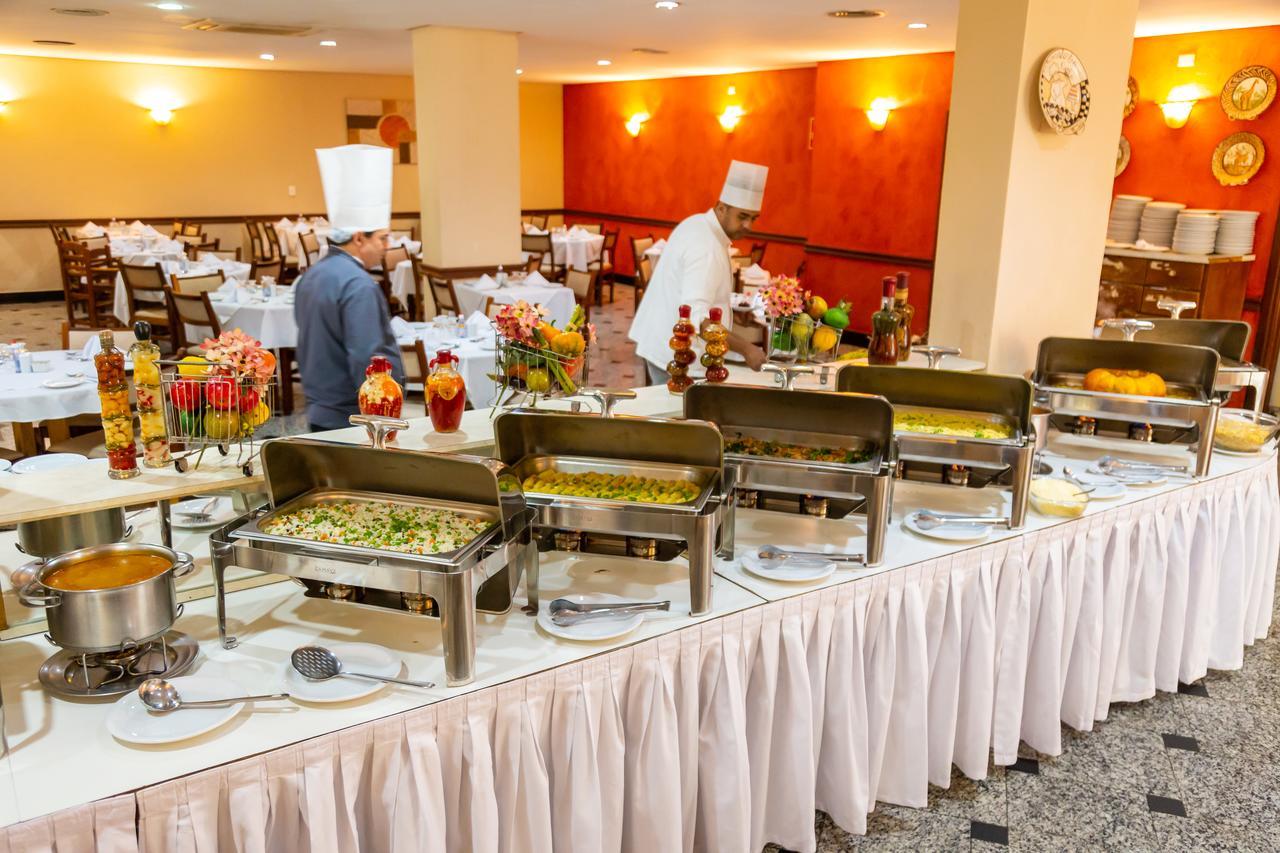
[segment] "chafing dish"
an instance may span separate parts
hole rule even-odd
[[[934,435],[895,428],[898,450],[900,477],[976,487],[992,484],[1007,485],[1011,488],[1010,528],[1019,528],[1024,524],[1035,449],[1035,431],[1031,421],[1032,385],[1022,378],[980,373],[890,366],[852,366],[839,372],[837,390],[882,396],[891,403],[896,414],[907,413],[969,417],[1008,432],[1008,437],[986,438]]]
[[[310,597],[441,618],[447,683],[463,685],[474,678],[475,612],[506,613],[532,551],[527,508],[514,474],[493,459],[376,448],[298,438],[271,441],[263,445],[262,460],[269,498],[268,506],[226,525],[210,536],[222,646],[232,648],[239,642],[226,631],[225,571],[232,566],[286,575],[301,583]],[[270,532],[272,520],[294,509],[338,500],[443,509],[490,523],[478,535],[453,552],[419,555],[378,548],[295,538]],[[531,604],[536,605],[536,584],[530,584]]]
[[[582,550],[668,560],[688,549],[691,612],[696,615],[710,610],[712,573],[724,502],[721,436],[713,425],[699,422],[632,417],[516,410],[499,414],[494,421],[495,453],[521,479],[549,469],[568,473],[597,472],[688,481],[698,494],[686,503],[665,504],[541,493],[525,488],[525,499],[536,512],[535,535],[539,549]],[[530,565],[529,588],[536,587],[536,566]]]
[[[725,451],[724,458],[725,478],[738,489],[737,500],[729,500],[721,537],[721,556],[733,556],[734,507],[741,503],[763,509],[781,509],[837,518],[857,508],[867,516],[866,565],[875,566],[882,561],[886,527],[891,511],[893,476],[897,458],[893,430],[893,409],[885,399],[873,396],[702,383],[685,390],[684,417],[716,423],[727,443],[741,437],[813,448],[831,448],[867,458],[852,463],[774,457]]]
[[[1224,400],[1237,391],[1246,391],[1246,405],[1256,411],[1262,411],[1270,371],[1244,360],[1251,327],[1245,321],[1180,319],[1150,319],[1143,322],[1150,327],[1136,330],[1133,339],[1139,341],[1189,345],[1207,347],[1217,352],[1220,360],[1214,386],[1214,393]],[[1126,333],[1121,329],[1104,325],[1099,332],[1102,339],[1122,338]]]
[[[1048,338],[1040,343],[1034,377],[1037,401],[1053,411],[1052,423],[1060,429],[1088,433],[1117,431],[1124,436],[1165,443],[1184,442],[1195,453],[1195,476],[1207,475],[1212,453],[1212,438],[1218,415],[1219,404],[1213,393],[1219,366],[1218,353],[1209,347],[1182,344],[1096,339]],[[1138,370],[1159,374],[1164,380],[1170,396],[1154,397],[1084,390],[1084,376],[1094,368]]]

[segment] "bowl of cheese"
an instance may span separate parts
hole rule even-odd
[[[1078,485],[1067,480],[1053,477],[1040,477],[1032,480],[1029,493],[1030,502],[1033,508],[1042,515],[1060,517],[1073,518],[1081,516],[1088,504],[1088,494]]]
[[[1269,414],[1244,409],[1224,408],[1219,411],[1219,417],[1213,439],[1215,448],[1238,453],[1257,453],[1272,440],[1280,429],[1280,420]]]

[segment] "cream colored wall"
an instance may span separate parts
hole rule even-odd
[[[564,190],[563,107],[563,85],[551,83],[523,83],[519,88],[521,164],[521,205],[527,209],[557,209],[563,207]]]

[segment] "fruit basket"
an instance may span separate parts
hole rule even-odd
[[[493,410],[525,405],[536,406],[538,399],[551,399],[573,395],[585,384],[588,375],[589,353],[595,342],[594,325],[586,323],[582,306],[576,306],[570,321],[563,330],[545,320],[545,308],[520,301],[500,309],[494,320],[497,338],[494,373],[489,375],[499,386],[498,402]]]
[[[842,302],[832,308],[822,297],[803,289],[798,279],[786,276],[777,276],[760,293],[767,321],[766,354],[771,361],[790,363],[826,362],[836,359],[843,330],[849,323],[847,303]]]

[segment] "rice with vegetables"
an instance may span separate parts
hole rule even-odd
[[[378,503],[342,501],[304,507],[276,517],[263,528],[265,533],[321,542],[326,542],[422,555],[445,553],[460,549],[485,530],[490,524],[488,520],[468,518],[453,511]]]

